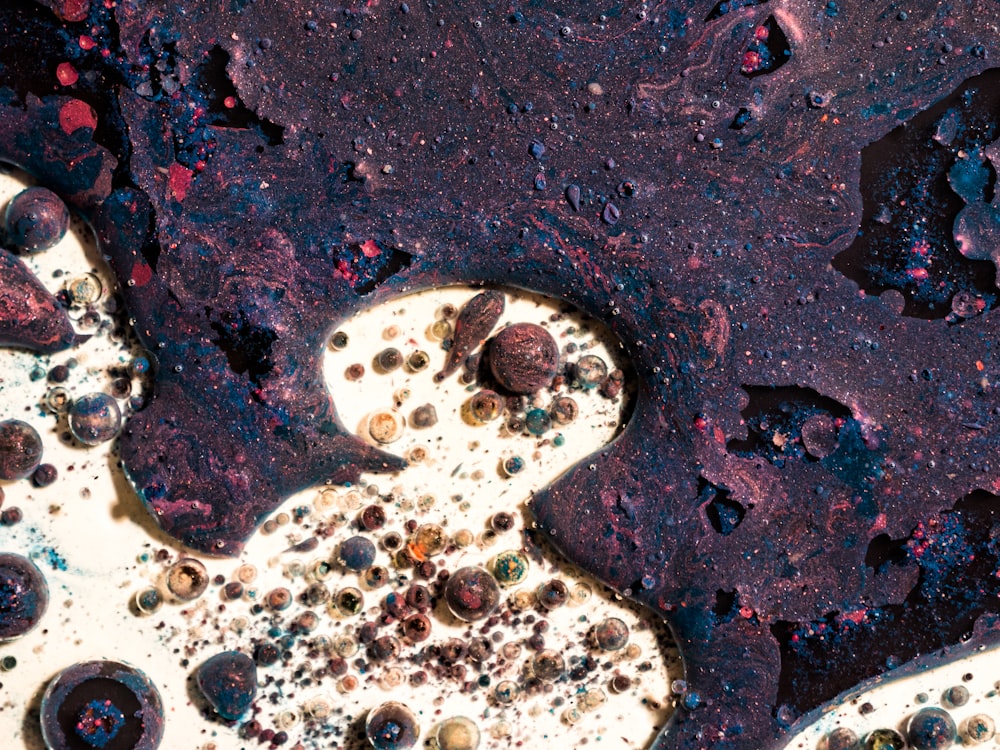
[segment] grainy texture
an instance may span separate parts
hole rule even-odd
[[[632,359],[639,384],[634,414],[622,438],[535,495],[536,518],[567,557],[670,618],[686,661],[688,694],[657,748],[760,748],[776,744],[800,714],[863,678],[972,633],[988,638],[997,600],[997,399],[994,164],[1000,75],[987,69],[998,53],[996,2],[920,3],[905,12],[869,2],[635,2],[607,9],[556,0],[521,7],[232,1],[221,14],[209,0],[164,5],[92,4],[86,24],[64,25],[47,11],[19,0],[2,8],[0,156],[22,165],[92,221],[116,271],[138,334],[159,359],[154,398],[129,421],[120,441],[125,470],[162,528],[200,550],[233,554],[280,499],[309,484],[400,468],[402,460],[362,444],[342,427],[321,378],[320,357],[333,326],[358,308],[419,288],[453,282],[506,283],[565,299],[610,325]],[[65,19],[85,10],[59,3]]]

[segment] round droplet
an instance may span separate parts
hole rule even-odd
[[[865,750],[901,750],[905,746],[905,742],[902,736],[896,730],[885,728],[881,728],[869,733],[865,741]]]
[[[42,573],[32,561],[25,557],[12,553],[0,553],[0,643],[18,638],[35,628],[45,613],[48,605],[49,595],[47,583]]]
[[[568,396],[560,396],[555,399],[550,408],[550,416],[553,423],[562,426],[570,423],[578,416],[579,408],[575,400]]]
[[[31,475],[41,462],[42,452],[42,442],[39,433],[29,424],[20,420],[12,419],[0,422],[0,480],[15,480],[25,478]]]
[[[469,402],[469,413],[476,422],[483,424],[498,418],[503,411],[505,406],[505,399],[493,390],[483,389],[472,396]]]
[[[520,693],[520,688],[516,682],[509,680],[504,680],[497,684],[493,694],[498,703],[503,705],[507,705],[514,702]]]
[[[415,613],[406,618],[402,624],[403,633],[405,638],[414,643],[421,642],[427,639],[431,633],[431,623],[429,618],[425,615],[421,613]]]
[[[570,596],[568,587],[566,583],[560,579],[551,579],[538,587],[536,594],[539,604],[546,609],[550,610],[563,606],[568,600]]]
[[[574,383],[580,387],[586,389],[592,389],[597,387],[604,381],[608,374],[608,370],[607,365],[601,357],[592,354],[583,356],[577,361],[573,367]]]
[[[592,638],[595,645],[603,651],[616,651],[625,647],[629,640],[629,629],[626,623],[618,618],[611,617],[603,620],[592,629]]]
[[[168,569],[166,576],[166,585],[171,594],[181,601],[191,601],[202,595],[208,586],[209,578],[208,573],[203,563],[193,558],[181,558]]]
[[[508,550],[498,554],[493,561],[493,569],[494,575],[499,584],[506,587],[516,585],[524,581],[528,575],[529,563],[527,556],[517,550]]]
[[[237,720],[249,709],[256,695],[257,689],[257,669],[254,660],[247,655],[236,651],[226,651],[213,656],[200,665],[196,674],[197,685],[205,697],[221,717],[228,720]]]
[[[447,546],[448,536],[443,527],[437,524],[423,524],[416,529],[408,544],[408,550],[419,563],[443,552]]]
[[[559,361],[559,347],[549,332],[535,323],[516,323],[505,328],[496,335],[490,347],[490,359],[493,375],[503,388],[516,393],[526,394],[534,392],[550,384],[558,369]]]
[[[91,393],[76,399],[69,408],[69,427],[74,437],[83,444],[93,446],[110,440],[118,434],[121,426],[121,412],[117,402],[109,395],[102,393]]]
[[[857,734],[851,729],[847,727],[838,727],[831,732],[827,737],[826,742],[826,750],[861,750],[861,742]]]
[[[535,676],[544,681],[554,681],[561,677],[565,671],[565,661],[562,655],[558,651],[551,649],[543,649],[536,654],[532,661],[532,670]]]
[[[57,386],[48,390],[45,397],[45,405],[48,410],[55,414],[63,414],[67,412],[72,401],[70,393],[65,387]]]
[[[377,354],[374,361],[375,370],[383,374],[389,373],[399,368],[403,363],[403,355],[399,350],[393,347],[388,347]]]
[[[801,430],[801,435],[803,446],[812,457],[819,459],[825,458],[835,452],[839,444],[837,427],[833,419],[827,414],[822,414],[811,415],[803,424]]]
[[[103,286],[98,276],[89,272],[74,278],[67,284],[66,289],[72,305],[83,306],[92,305],[99,301],[103,291]]]
[[[364,570],[373,564],[376,556],[376,548],[374,543],[368,538],[361,536],[353,536],[341,543],[338,554],[338,561],[347,568],[354,571]]]
[[[80,750],[87,748],[125,750],[157,750],[163,735],[164,716],[161,698],[156,688],[141,671],[123,663],[112,661],[94,661],[76,664],[64,670],[50,682],[42,698],[40,717],[43,738],[48,750]]]
[[[407,369],[411,372],[420,372],[426,369],[430,362],[430,357],[427,352],[420,350],[415,350],[407,357],[406,364]]]
[[[436,735],[439,750],[477,750],[481,738],[480,731],[476,723],[465,717],[457,716],[446,719],[439,725]]]
[[[349,339],[348,334],[342,331],[337,331],[330,337],[329,345],[333,350],[338,351],[345,349],[349,343]]]
[[[942,704],[949,707],[960,707],[965,705],[969,699],[969,691],[964,685],[955,685],[945,690],[942,696]]]
[[[981,713],[972,716],[967,719],[963,726],[963,736],[967,744],[981,744],[993,739],[996,734],[996,729],[995,722],[992,717],[986,714]]]
[[[453,615],[464,621],[473,621],[482,619],[493,613],[499,605],[500,597],[500,588],[495,578],[486,571],[478,567],[471,566],[458,569],[449,577],[445,587],[444,596],[446,603]]]
[[[433,404],[428,403],[414,409],[409,418],[410,425],[416,429],[426,429],[432,427],[437,424],[438,420],[436,409]]]
[[[369,712],[365,725],[365,734],[372,747],[376,750],[407,750],[417,744],[420,732],[418,721],[414,712],[402,703],[391,701],[382,704]]]
[[[361,612],[364,607],[364,599],[362,591],[355,587],[345,587],[338,592],[332,601],[336,612],[342,616],[351,616],[356,615]]]
[[[501,467],[502,471],[506,476],[511,477],[521,473],[526,467],[526,461],[520,456],[514,456],[506,457],[502,462]]]
[[[493,530],[499,533],[504,533],[514,528],[515,523],[515,519],[513,515],[505,511],[499,511],[492,516],[490,520],[490,524]]]
[[[148,616],[157,612],[161,607],[163,603],[163,597],[157,589],[153,588],[148,588],[137,592],[134,599],[136,609],[140,614]]]
[[[551,428],[551,418],[547,410],[540,408],[528,410],[524,418],[525,428],[530,434],[537,436],[541,436]]]
[[[390,578],[390,572],[386,567],[378,565],[372,565],[363,572],[363,582],[368,589],[373,590],[381,587],[387,584]]]
[[[957,738],[957,729],[955,721],[946,710],[935,707],[928,707],[920,710],[911,716],[906,729],[907,741],[916,750],[945,750],[952,747]]]
[[[368,432],[375,441],[381,444],[388,444],[397,440],[402,436],[404,428],[404,421],[401,415],[393,410],[381,410],[369,416],[368,425]]]
[[[69,226],[69,211],[64,202],[53,191],[40,187],[31,187],[15,195],[8,204],[4,216],[5,227],[9,241],[21,250],[31,253],[43,251],[56,245],[64,236]]]

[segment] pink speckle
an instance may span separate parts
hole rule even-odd
[[[224,100],[224,106],[229,109],[235,108],[237,102],[235,97],[231,96],[227,96]]]
[[[56,12],[62,20],[69,22],[78,22],[86,20],[90,10],[90,0],[62,0],[61,4],[57,7]]]
[[[382,253],[375,240],[370,239],[361,243],[360,248],[364,256],[368,258],[373,258],[377,257]]]
[[[73,65],[67,62],[63,62],[58,65],[56,69],[56,75],[57,79],[62,86],[70,86],[74,84],[78,81],[79,76]]]
[[[82,50],[87,51],[92,50],[96,46],[96,42],[91,36],[87,35],[81,35],[79,39],[79,45]]]
[[[179,203],[183,201],[192,182],[193,172],[189,169],[179,164],[175,163],[170,165],[168,180],[170,192]]]
[[[152,277],[152,270],[150,266],[143,261],[138,261],[132,268],[130,279],[132,286],[141,287],[148,283]]]
[[[81,128],[95,129],[97,124],[96,112],[85,102],[73,99],[66,102],[60,109],[59,118],[60,125],[65,133],[70,134]]]

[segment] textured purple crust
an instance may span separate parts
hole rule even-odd
[[[70,160],[57,143],[43,160],[16,144],[59,127],[57,98],[2,123],[0,155],[23,164],[62,195],[110,195],[87,208],[123,289],[138,335],[159,360],[153,402],[129,421],[120,443],[125,469],[162,528],[198,550],[233,554],[283,497],[309,484],[402,466],[347,434],[322,383],[320,357],[332,326],[356,310],[416,289],[455,282],[509,283],[569,301],[608,324],[632,358],[639,387],[634,414],[623,436],[536,495],[531,505],[542,529],[567,557],[670,619],[685,657],[688,694],[657,748],[762,748],[778,744],[798,715],[888,666],[961,639],[996,605],[997,424],[997,284],[985,241],[995,235],[992,186],[998,76],[986,69],[1000,51],[989,25],[1000,22],[1000,5],[985,0],[889,12],[862,2],[721,2],[625,3],[599,20],[592,6],[557,1],[482,10],[433,4],[228,3],[189,0],[163,8],[93,7],[87,23],[68,28],[18,2],[4,14],[11,31],[0,55],[36,54],[35,81],[0,80],[15,90],[6,109],[17,116],[31,90],[52,91],[52,70],[67,57],[83,73],[72,92],[101,110],[97,136],[121,162],[94,145],[89,182],[60,187]],[[834,451],[823,457],[802,450],[802,423],[836,428],[821,441]],[[954,173],[960,150],[977,162]]]

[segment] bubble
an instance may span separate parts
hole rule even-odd
[[[816,414],[809,417],[803,424],[801,430],[801,437],[803,446],[812,457],[819,459],[825,458],[835,452],[839,444],[837,428],[832,418],[827,414]]]
[[[618,618],[612,617],[603,620],[594,627],[591,633],[593,643],[600,649],[604,651],[616,651],[625,647],[629,639],[629,629],[625,622]]]
[[[483,389],[473,395],[469,402],[469,412],[475,422],[483,424],[498,418],[505,408],[505,399],[493,390]]]
[[[494,376],[501,386],[514,393],[529,394],[550,384],[557,371],[559,362],[559,349],[553,337],[542,327],[532,323],[515,323],[501,330],[493,340],[490,350],[491,368]]]
[[[515,522],[514,516],[510,513],[503,511],[495,513],[491,518],[490,524],[494,531],[500,533],[504,533],[514,528]]]
[[[548,682],[554,681],[561,677],[565,671],[565,661],[563,657],[559,652],[552,649],[543,649],[536,654],[532,661],[532,670],[534,675],[541,680]]]
[[[446,719],[439,725],[436,735],[439,750],[476,750],[479,746],[481,737],[479,728],[474,721],[462,716],[457,716]]]
[[[0,421],[0,480],[15,480],[25,478],[31,475],[41,462],[43,448],[40,434],[29,424],[18,419]]]
[[[558,608],[566,604],[570,596],[568,587],[566,583],[560,579],[552,579],[540,585],[536,592],[536,596],[539,603],[544,608],[549,610]]]
[[[859,737],[852,729],[845,727],[838,727],[828,734],[826,740],[826,750],[861,750],[861,743]]]
[[[438,320],[431,325],[428,334],[430,339],[438,341],[443,341],[451,336],[453,332],[453,327],[451,323],[446,320]]]
[[[592,354],[581,357],[573,366],[574,383],[584,389],[593,389],[600,385],[608,375],[608,366],[601,357]]]
[[[338,552],[338,561],[349,570],[358,571],[364,570],[373,564],[376,556],[376,549],[374,543],[368,538],[361,536],[353,536],[341,543]]]
[[[148,616],[156,613],[161,607],[163,603],[163,598],[159,591],[155,588],[147,588],[137,592],[134,599],[136,609],[140,614]]]
[[[49,249],[58,243],[64,236],[69,226],[69,211],[64,202],[53,191],[40,187],[31,187],[20,192],[9,201],[4,216],[4,225],[9,241],[21,250],[32,253]]]
[[[528,411],[525,415],[524,421],[526,430],[531,434],[537,436],[541,436],[551,428],[551,418],[547,410],[540,408],[536,408]]]
[[[336,351],[340,351],[346,348],[349,343],[349,338],[348,334],[342,331],[337,331],[330,337],[329,344],[330,348]]]
[[[628,691],[632,686],[632,679],[626,675],[622,674],[615,674],[609,682],[609,690],[615,694],[620,694]]]
[[[550,409],[550,416],[553,423],[562,426],[570,423],[575,420],[579,412],[579,408],[575,400],[568,396],[561,396],[554,399]]]
[[[343,616],[351,616],[356,615],[362,611],[364,607],[364,596],[360,589],[353,587],[345,587],[339,591],[333,599],[333,603],[336,611]]]
[[[386,524],[386,511],[380,505],[369,505],[364,508],[359,516],[359,520],[361,527],[368,531],[372,531],[380,529]]]
[[[196,682],[203,695],[222,718],[229,720],[237,720],[249,709],[256,695],[257,689],[257,668],[253,660],[245,654],[235,651],[226,651],[213,656],[201,664],[196,673]]]
[[[963,726],[963,736],[966,743],[971,744],[980,744],[992,740],[996,733],[995,721],[987,714],[980,713],[972,716],[967,719]]]
[[[32,561],[25,557],[12,553],[0,553],[0,643],[18,638],[35,628],[46,612],[49,599],[48,585],[42,573]]]
[[[409,371],[415,373],[420,372],[426,369],[430,362],[430,357],[427,352],[420,350],[415,350],[407,357],[406,366]]]
[[[53,465],[48,463],[44,463],[39,465],[31,475],[31,480],[33,485],[38,488],[42,488],[47,487],[54,483],[58,477],[58,469]]]
[[[903,737],[893,729],[883,728],[877,729],[867,735],[865,742],[865,750],[901,750],[906,745]]]
[[[497,684],[493,693],[495,700],[502,705],[507,705],[512,703],[516,700],[520,693],[520,687],[516,682],[509,680],[504,680]]]
[[[73,748],[127,748],[131,750],[156,750],[162,740],[164,720],[162,701],[157,689],[141,671],[124,663],[113,661],[94,661],[75,664],[59,673],[49,684],[42,698],[40,717],[43,739],[49,750],[69,750]],[[112,745],[116,737],[121,739]]]
[[[429,618],[425,615],[421,613],[415,613],[406,618],[402,624],[403,633],[405,638],[413,643],[421,642],[427,639],[430,635],[432,626]]]
[[[915,750],[945,750],[953,745],[957,738],[957,728],[954,720],[948,712],[943,709],[935,707],[928,707],[920,710],[912,716],[907,724],[906,732],[907,740]]]
[[[117,402],[109,395],[102,393],[91,393],[74,400],[69,409],[69,428],[75,438],[83,444],[93,446],[110,440],[118,434],[121,426],[121,412]]]
[[[375,371],[385,374],[389,373],[399,368],[403,363],[403,355],[399,350],[393,347],[388,347],[377,354],[374,361]]]
[[[499,584],[504,587],[516,585],[524,581],[527,577],[529,570],[529,562],[527,556],[517,550],[508,550],[500,553],[494,558],[492,567],[494,575]]]
[[[390,635],[385,635],[375,639],[368,647],[368,654],[371,659],[378,662],[386,662],[398,657],[401,651],[401,645],[398,639]]]
[[[447,545],[448,536],[442,527],[436,524],[425,524],[418,527],[409,541],[407,549],[419,563],[443,552]]]
[[[69,391],[65,387],[57,386],[48,390],[45,397],[45,407],[51,412],[55,414],[63,414],[67,412],[70,406],[72,399]]]
[[[209,578],[206,568],[199,560],[192,558],[182,558],[167,569],[166,580],[167,589],[180,601],[191,601],[202,595],[208,586]]]
[[[526,461],[520,456],[515,455],[506,458],[502,461],[501,466],[502,471],[506,476],[511,477],[521,473],[526,467]]]
[[[375,750],[408,750],[416,745],[420,734],[420,730],[417,718],[413,711],[402,703],[391,701],[382,704],[369,712],[365,725],[365,734],[368,741]]]
[[[81,306],[93,305],[99,301],[103,291],[103,286],[98,276],[89,272],[70,280],[65,287],[72,305]]]
[[[427,403],[416,408],[412,411],[409,418],[409,422],[412,427],[416,429],[426,429],[432,427],[437,424],[438,420],[436,409],[433,404]]]
[[[444,598],[449,609],[457,618],[466,621],[473,621],[482,619],[495,612],[500,600],[500,589],[496,579],[486,571],[478,567],[468,566],[455,571],[449,578],[445,586]]]
[[[960,707],[965,705],[969,699],[969,691],[964,685],[956,685],[945,690],[942,696],[942,704],[949,707]]]
[[[368,431],[373,440],[381,444],[388,444],[396,441],[402,436],[404,429],[404,421],[402,417],[397,411],[385,409],[375,412],[368,418]]]

